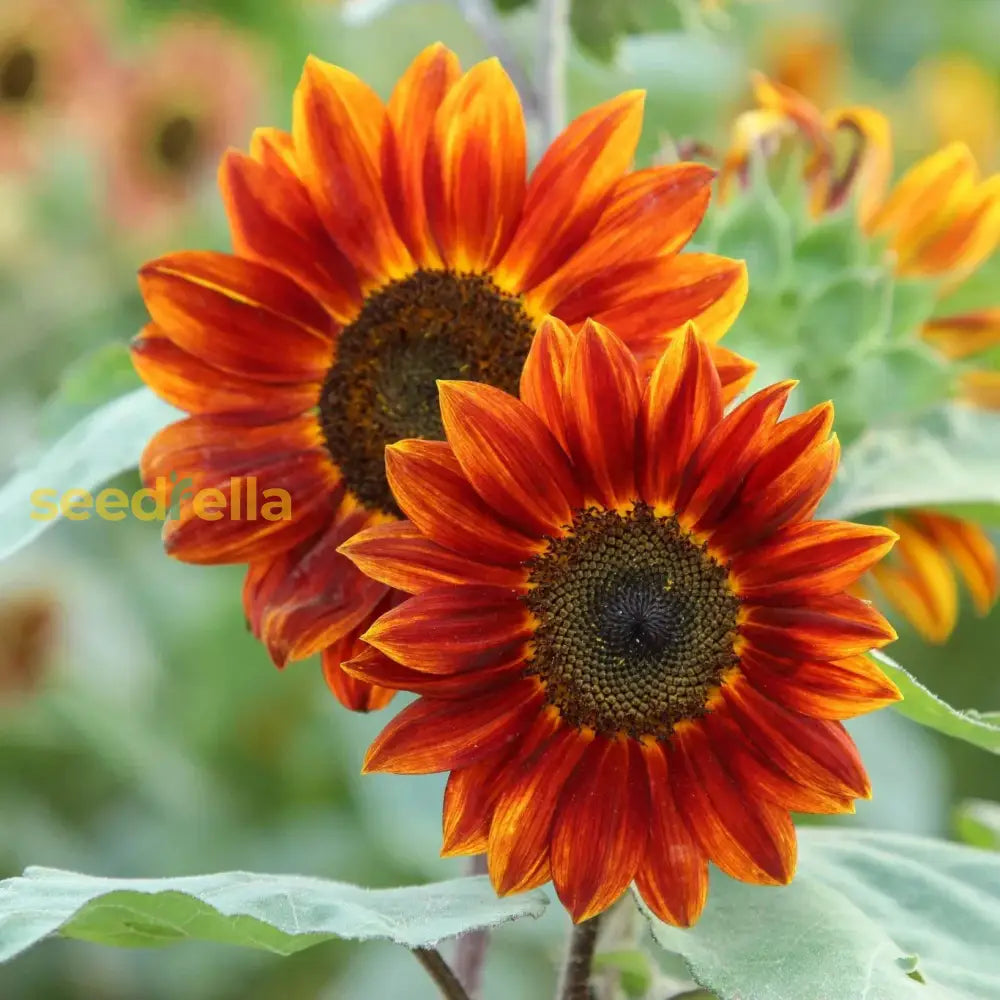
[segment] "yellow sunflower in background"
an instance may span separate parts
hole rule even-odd
[[[367,753],[366,771],[451,772],[444,799],[444,855],[487,853],[490,879],[499,894],[524,891],[550,880],[576,922],[610,907],[632,881],[660,919],[686,926],[696,921],[706,900],[708,860],[736,879],[765,884],[786,884],[796,869],[796,837],[788,810],[842,814],[871,792],[864,768],[840,720],[898,699],[895,687],[864,653],[894,639],[893,629],[871,605],[844,592],[894,544],[888,528],[811,519],[835,472],[839,452],[829,403],[779,421],[794,382],[770,385],[723,416],[723,395],[707,349],[692,333],[673,341],[647,380],[623,341],[594,323],[575,336],[555,319],[539,333],[522,374],[521,401],[490,385],[441,382],[441,407],[447,442],[403,441],[387,449],[388,480],[408,520],[369,528],[341,547],[367,574],[413,596],[375,622],[363,637],[372,646],[345,668],[364,681],[421,694],[386,727]]]
[[[752,150],[789,135],[804,137],[812,153],[806,167],[815,214],[838,208],[856,194],[860,221],[869,237],[884,240],[898,276],[939,281],[942,297],[966,280],[995,252],[1000,241],[1000,174],[982,178],[974,156],[963,142],[954,142],[916,163],[891,187],[893,155],[891,126],[883,114],[869,107],[839,108],[824,115],[809,101],[789,88],[757,74],[754,85],[758,107],[739,117],[734,128],[734,140],[723,170],[724,189],[746,172]],[[873,575],[886,597],[928,641],[943,642],[954,629],[958,612],[958,576],[966,583],[977,611],[984,615],[996,601],[1000,581],[997,552],[985,531],[974,522],[923,509],[893,513],[890,521],[901,541],[891,559]],[[951,359],[967,359],[1000,344],[1000,305],[959,315],[939,315],[922,325],[921,335]],[[1000,410],[1000,372],[976,369],[960,376],[960,396],[973,405]],[[848,156],[838,155],[837,140],[846,135],[850,141]]]
[[[398,597],[391,588],[368,578],[336,550],[358,530],[400,516],[385,476],[384,447],[402,438],[442,438],[435,379],[480,380],[514,393],[538,323],[550,311],[574,327],[590,316],[612,324],[645,370],[689,320],[696,321],[730,398],[748,382],[754,366],[716,345],[746,299],[745,265],[716,255],[679,252],[701,222],[714,173],[700,164],[678,164],[629,173],[641,126],[642,93],[628,92],[579,116],[553,143],[527,178],[525,125],[517,92],[496,59],[461,72],[455,54],[438,44],[419,54],[386,103],[349,71],[310,58],[295,95],[292,133],[263,128],[255,134],[249,156],[232,151],[222,163],[221,178],[236,254],[184,251],[144,265],[139,282],[152,320],[132,349],[138,372],[162,397],[192,414],[154,437],[141,461],[143,476],[190,477],[195,488],[217,487],[227,496],[233,475],[289,491],[293,516],[281,521],[203,521],[187,503],[164,531],[167,552],[192,563],[249,563],[243,598],[248,622],[278,665],[322,652],[326,680],[343,703],[359,710],[383,704],[393,693],[344,674],[340,663],[358,652],[358,635]]]

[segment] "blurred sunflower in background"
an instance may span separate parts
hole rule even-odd
[[[1000,174],[983,178],[968,145],[955,141],[916,163],[892,186],[892,129],[887,117],[870,107],[837,108],[824,115],[809,100],[787,87],[757,74],[753,87],[758,106],[738,118],[724,169],[723,188],[745,178],[755,149],[766,153],[789,136],[805,141],[810,154],[804,169],[814,214],[830,213],[856,198],[860,224],[867,238],[883,248],[897,279],[933,282],[939,302],[933,316],[913,331],[955,362],[984,356],[1000,342],[1000,306],[949,315],[946,298],[988,260],[1000,242]],[[976,523],[927,510],[887,512],[888,522],[901,536],[893,556],[872,575],[887,599],[929,642],[944,642],[956,626],[958,608],[958,576],[966,583],[977,611],[984,615],[996,600],[1000,584],[997,553],[987,533]],[[1000,410],[1000,374],[994,369],[961,368],[954,377],[956,395],[975,406]]]
[[[262,74],[259,53],[231,26],[203,17],[182,16],[161,26],[140,52],[133,54],[129,64],[119,68],[114,100],[108,107],[105,122],[106,204],[109,215],[120,229],[138,231],[176,223],[177,213],[189,205],[194,190],[215,168],[224,150],[247,134],[261,107],[263,95],[259,82]]]
[[[451,771],[445,796],[443,854],[486,854],[497,893],[521,892],[550,880],[576,922],[610,907],[633,880],[647,905],[664,921],[690,926],[706,903],[708,859],[733,878],[765,884],[786,884],[796,869],[796,837],[788,810],[840,814],[871,793],[863,765],[840,720],[896,700],[899,692],[864,653],[895,638],[892,628],[872,606],[844,591],[889,550],[896,536],[887,528],[811,519],[834,474],[839,454],[830,403],[778,420],[794,383],[772,384],[723,415],[723,392],[707,348],[691,331],[671,343],[647,380],[623,340],[589,322],[578,336],[554,319],[540,330],[522,376],[520,401],[491,386],[460,381],[440,384],[446,442],[404,441],[387,449],[388,480],[408,521],[370,528],[341,547],[366,573],[414,596],[375,622],[362,638],[372,646],[345,669],[370,682],[421,694],[387,726],[367,753],[366,770],[405,773]]]
[[[42,160],[43,136],[58,129],[78,130],[95,125],[97,109],[108,100],[111,65],[107,31],[102,8],[90,0],[26,0],[4,4],[0,12],[0,172],[20,173],[38,166]]]
[[[248,155],[229,153],[220,173],[236,255],[193,251],[165,256],[142,267],[140,284],[152,321],[133,346],[134,365],[156,393],[193,415],[158,434],[145,451],[141,472],[148,479],[172,473],[228,495],[232,475],[290,490],[293,517],[280,522],[201,521],[187,503],[165,530],[166,551],[177,558],[200,563],[249,563],[243,599],[249,624],[279,666],[321,652],[325,677],[339,699],[354,710],[384,705],[393,692],[343,673],[340,662],[359,653],[359,634],[400,595],[362,573],[336,550],[357,531],[400,516],[385,476],[384,447],[402,438],[442,438],[435,379],[484,381],[515,393],[537,324],[550,311],[572,326],[591,316],[612,324],[645,371],[680,329],[695,320],[730,399],[747,384],[754,366],[715,344],[732,322],[747,295],[744,264],[710,254],[680,253],[704,215],[714,171],[689,163],[629,172],[641,128],[642,93],[628,92],[581,115],[556,138],[527,180],[525,125],[517,93],[498,61],[488,60],[462,73],[452,51],[435,44],[417,57],[385,103],[355,75],[311,57],[295,94],[292,133],[258,129]]]

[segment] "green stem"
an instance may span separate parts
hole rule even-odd
[[[536,73],[542,148],[546,148],[566,125],[566,65],[568,60],[570,0],[539,0],[540,32],[540,44]]]
[[[468,932],[458,938],[454,958],[454,971],[468,993],[471,1000],[478,1000],[482,990],[483,969],[490,936],[489,930],[485,928]],[[487,856],[483,854],[473,856],[468,859],[467,874],[472,877],[487,874]]]
[[[416,958],[420,962],[438,987],[444,1000],[471,1000],[465,989],[445,960],[435,948],[418,948],[411,949]]]

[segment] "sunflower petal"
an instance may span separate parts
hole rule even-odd
[[[342,544],[338,551],[349,558],[363,573],[388,585],[411,594],[418,594],[441,585],[490,584],[515,590],[524,586],[526,574],[523,570],[487,564],[443,548],[429,539],[411,522],[403,521],[380,524],[358,533]]]
[[[608,509],[627,503],[635,497],[635,462],[636,422],[641,399],[638,368],[633,356],[612,332],[588,321],[576,339],[565,378],[564,390],[566,434],[569,454],[588,501],[594,500]]]
[[[403,709],[385,728],[371,745],[365,757],[363,773],[386,771],[402,774],[423,774],[466,767],[516,741],[536,717],[545,694],[534,678],[520,678],[500,690],[490,692],[473,701],[450,701],[422,698]]]
[[[981,527],[970,521],[935,513],[914,511],[909,514],[923,532],[955,565],[970,591],[975,607],[979,614],[985,615],[997,599],[998,585],[998,564],[997,553],[989,536]]]
[[[572,519],[571,509],[580,506],[579,488],[564,452],[537,415],[520,401],[498,389],[482,383],[441,381],[439,385],[442,420],[447,438],[468,481],[487,504],[527,535],[539,537],[552,534]]]
[[[636,741],[626,737],[611,738],[597,737],[586,749],[578,765],[566,782],[559,800],[552,830],[551,857],[552,876],[557,893],[575,922],[586,920],[610,907],[624,892],[633,878],[646,851],[650,818],[650,805],[644,763]]]
[[[705,853],[684,822],[676,801],[667,764],[667,756],[662,744],[642,742],[640,746],[646,765],[651,803],[649,837],[645,855],[636,874],[636,886],[644,902],[660,919],[677,926],[688,927],[696,922],[707,900],[708,888],[707,859]]]
[[[473,586],[444,586],[431,589],[411,598],[384,615],[370,627],[363,637],[365,641],[401,664],[430,673],[445,674],[480,670],[506,661],[531,633],[530,615],[511,589],[493,586],[477,585]]]
[[[514,750],[512,745],[466,767],[451,771],[444,793],[443,816],[442,857],[484,853],[488,846],[489,831],[494,805],[500,792],[504,776],[504,769]]]
[[[498,60],[492,58],[473,67],[446,93],[437,115],[425,165],[426,202],[431,226],[446,266],[460,272],[489,270],[504,253],[519,221],[525,193],[526,141],[524,120],[517,92]]]
[[[522,371],[519,394],[522,401],[539,416],[562,447],[566,450],[566,436],[562,397],[563,383],[576,335],[561,320],[548,315],[542,322],[534,338]]]
[[[631,91],[589,110],[572,122],[550,146],[533,172],[526,192],[522,220],[498,269],[501,286],[509,290],[520,291],[535,287],[562,265],[585,242],[612,198],[614,191],[632,160],[641,129],[643,95],[642,91]]]

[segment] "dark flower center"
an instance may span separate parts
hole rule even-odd
[[[344,475],[345,485],[368,507],[399,513],[385,479],[384,446],[406,438],[443,439],[436,379],[455,379],[486,382],[517,395],[520,375],[535,330],[519,299],[500,290],[488,276],[437,270],[421,270],[390,283],[368,297],[358,317],[342,331],[337,341],[335,361],[326,378],[319,401],[320,420],[329,453]]]
[[[38,60],[36,55],[28,46],[16,45],[0,56],[0,102],[15,104],[27,103],[32,97],[38,82]]]
[[[195,121],[186,114],[179,113],[166,118],[160,125],[154,136],[154,154],[157,162],[171,174],[182,175],[190,171],[198,159],[201,148],[199,129]]]
[[[626,513],[592,508],[576,512],[569,535],[549,541],[548,549],[529,563],[532,589],[523,599],[538,621],[528,670],[545,681],[549,700],[569,723],[607,733],[620,732],[666,738],[677,722],[703,714],[711,692],[726,669],[738,661],[733,647],[737,635],[739,602],[728,585],[728,572],[671,517],[658,517],[648,505],[638,503]]]

